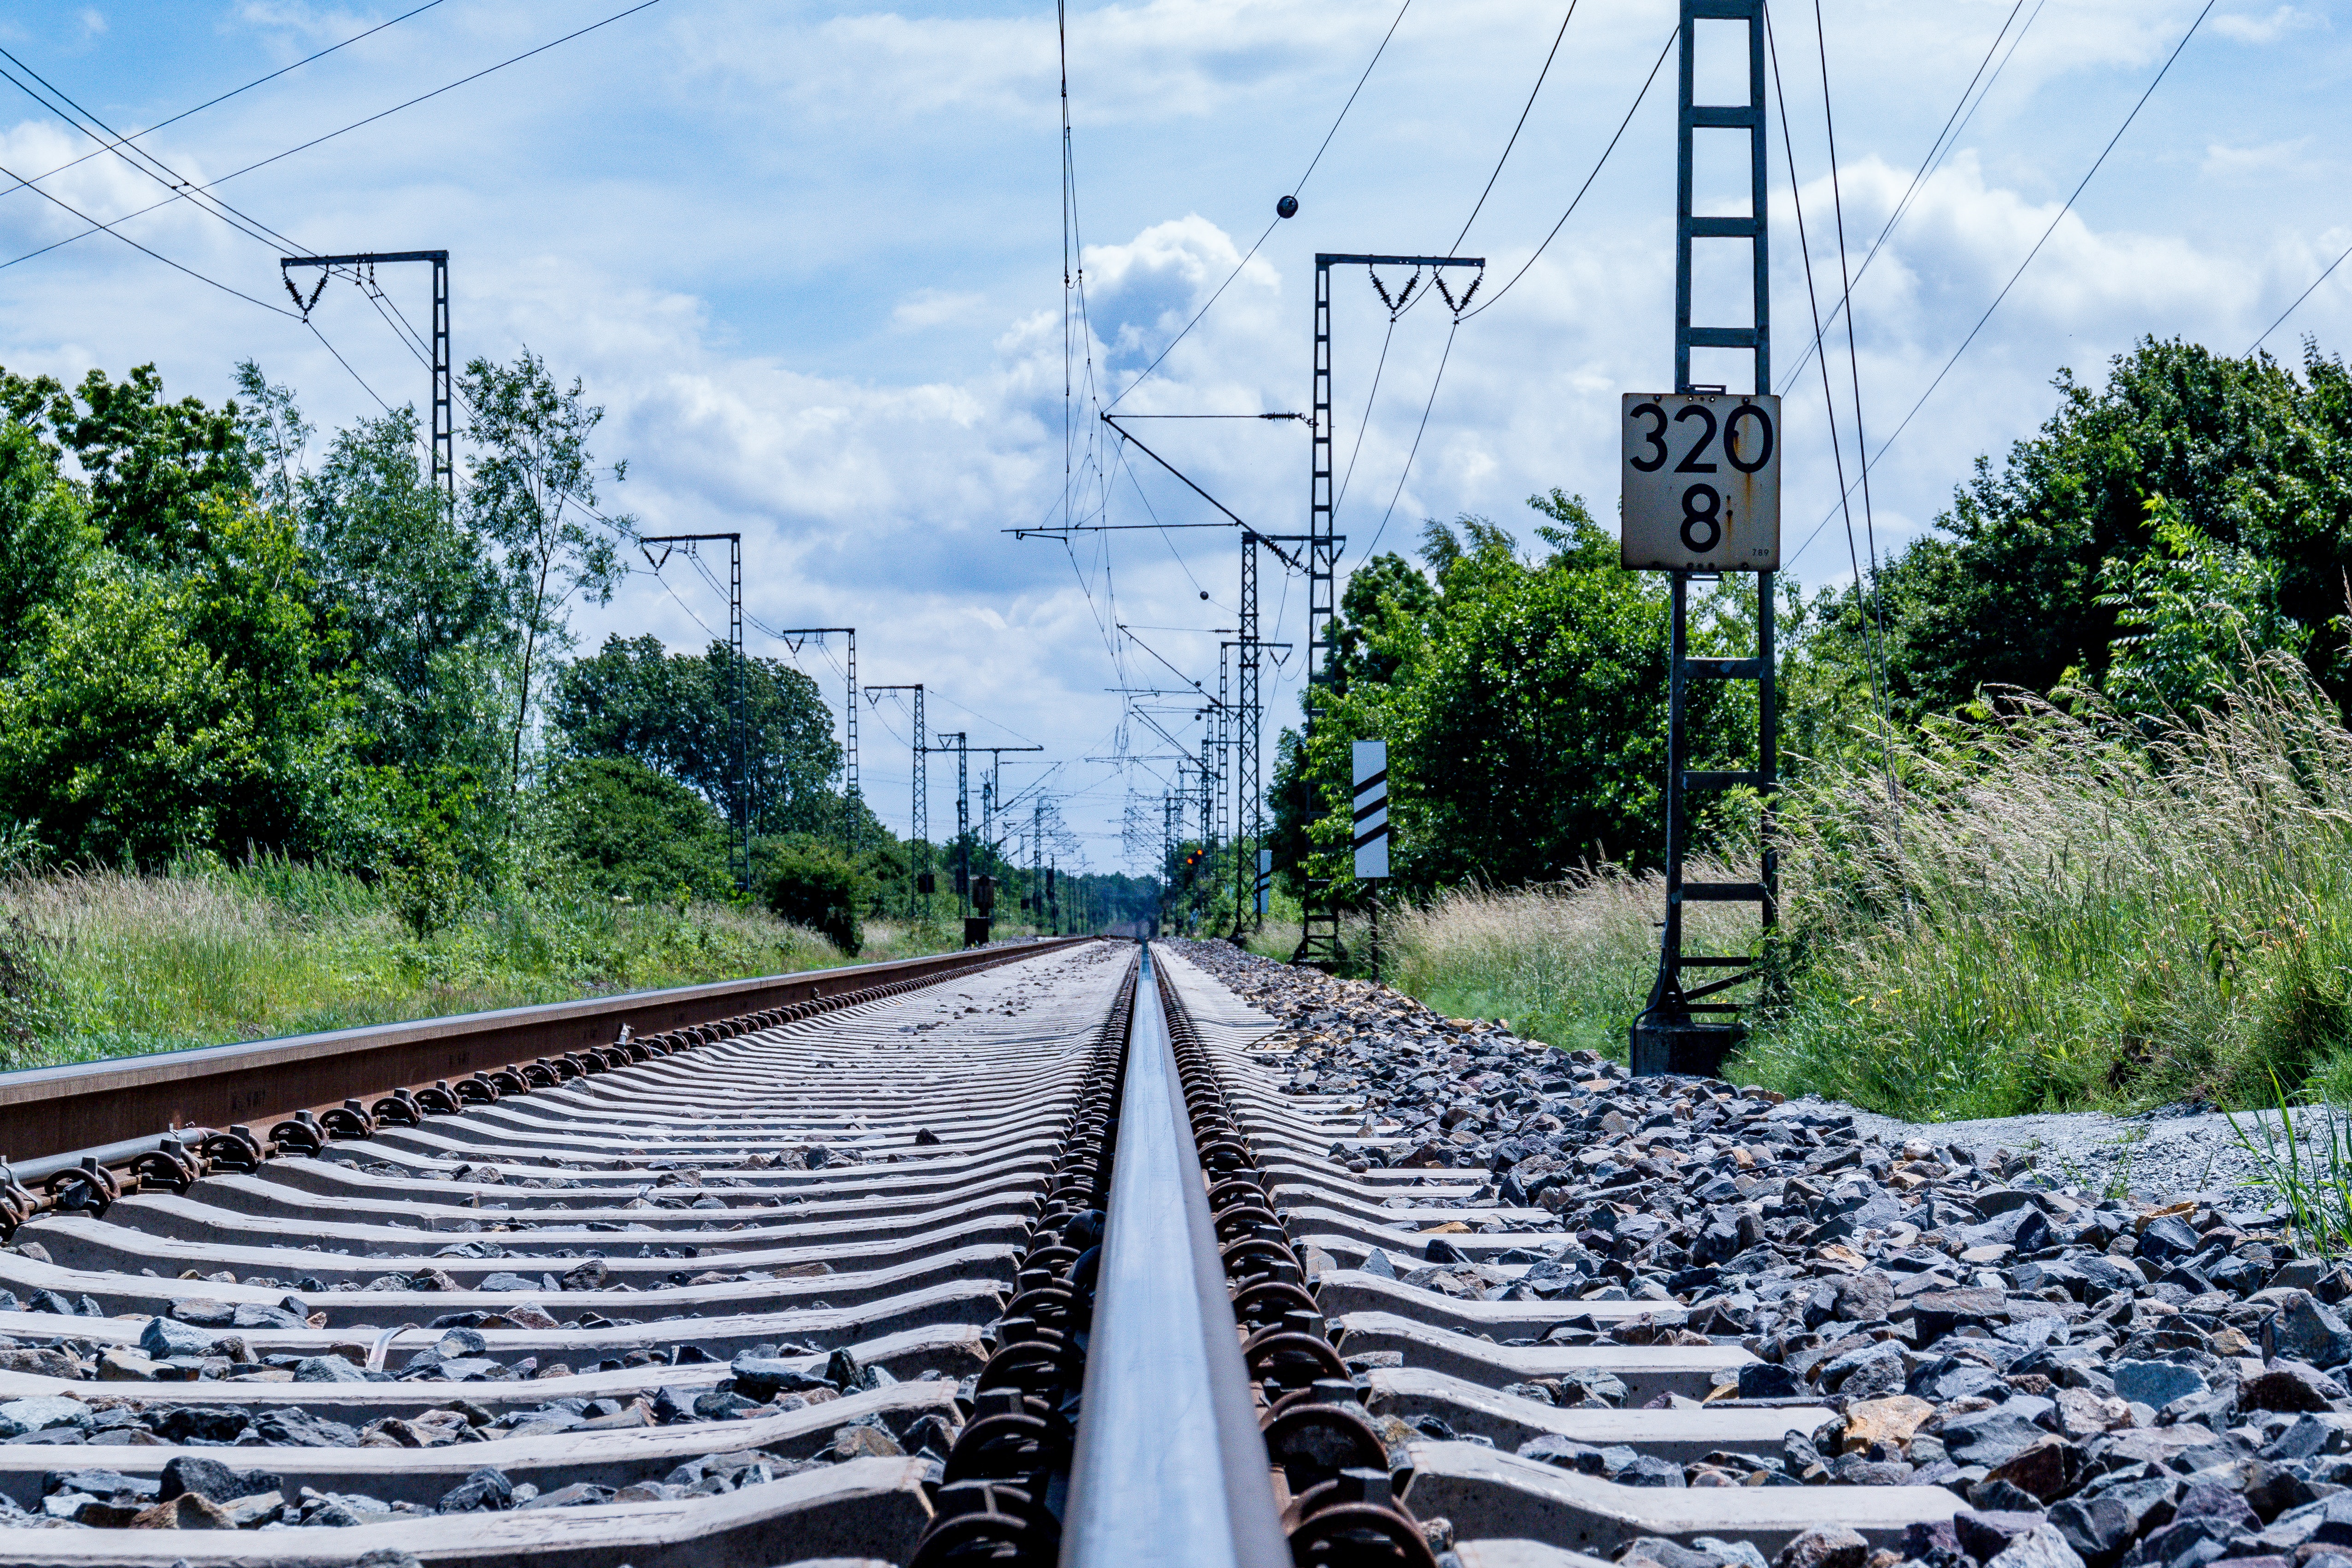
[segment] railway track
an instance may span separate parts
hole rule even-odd
[[[1346,1169],[1328,1151],[1360,1129],[1338,1104],[1283,1092],[1250,1050],[1268,1022],[1172,950],[1088,941],[851,972],[789,1003],[737,987],[574,1009],[503,1038],[453,1019],[481,1048],[550,1030],[608,1038],[455,1079],[362,1078],[449,1049],[426,1030],[337,1048],[341,1088],[274,1123],[189,1128],[49,1155],[0,1184],[0,1563],[742,1564],[807,1563],[1538,1565],[1583,1563],[1639,1541],[1744,1542],[1768,1560],[1811,1527],[1843,1524],[1881,1548],[1953,1518],[1958,1500],[1942,1488],[1631,1487],[1517,1455],[1529,1437],[1633,1449],[1675,1466],[1717,1452],[1772,1454],[1831,1414],[1816,1404],[1633,1409],[1656,1396],[1702,1396],[1750,1356],[1735,1342],[1600,1346],[1541,1343],[1558,1303],[1443,1299],[1359,1268],[1374,1249],[1401,1249],[1432,1219],[1509,1221],[1512,1231],[1453,1239],[1499,1254],[1551,1218],[1539,1209],[1464,1212],[1478,1173]],[[142,1068],[213,1095],[244,1071],[228,1052],[109,1069],[92,1092],[156,1102]],[[1626,1385],[1626,1409],[1570,1410],[1530,1396],[1530,1383],[1604,1374]],[[120,1127],[49,1081],[0,1108],[37,1101],[49,1124]],[[629,1009],[669,1028],[624,1031]]]

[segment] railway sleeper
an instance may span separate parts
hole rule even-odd
[[[64,1166],[0,1258],[0,1286],[39,1310],[0,1312],[0,1563],[347,1562],[381,1548],[428,1563],[908,1562],[924,1538],[975,1540],[1011,1519],[1023,1561],[1051,1560],[1077,1396],[1132,962],[1099,946],[950,979],[985,1005],[950,1010],[908,984],[869,988],[792,1019],[775,1011],[286,1117],[266,1143],[249,1128],[178,1135],[131,1165]],[[956,1028],[916,1032],[924,1014],[949,1010]]]

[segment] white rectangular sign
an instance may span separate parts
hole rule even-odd
[[[1780,400],[1776,394],[1624,394],[1622,399],[1622,562],[1628,569],[1716,571],[1777,570],[1780,554]]]
[[[1273,851],[1262,848],[1257,854],[1257,870],[1254,894],[1254,908],[1256,915],[1262,917],[1268,913]]]
[[[1387,879],[1390,874],[1389,856],[1390,836],[1388,816],[1389,792],[1385,741],[1359,740],[1352,742],[1354,876],[1363,880]]]

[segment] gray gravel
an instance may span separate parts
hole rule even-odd
[[[2266,1134],[2283,1140],[2278,1114],[2166,1108],[2126,1118],[2097,1113],[2053,1113],[1931,1124],[1909,1123],[1809,1095],[1790,1104],[1853,1113],[1862,1132],[1895,1144],[1913,1135],[1960,1147],[1981,1159],[2000,1149],[2031,1156],[2033,1166],[2045,1175],[2092,1196],[2124,1195],[2153,1200],[2194,1195],[2242,1205],[2255,1192],[2263,1164],[2241,1141],[2241,1131],[2260,1148]],[[2326,1159],[2324,1131],[2298,1116],[2297,1140],[2304,1158]]]
[[[1843,1526],[1808,1531],[1784,1549],[1774,1568],[2352,1568],[2352,1268],[2298,1253],[2288,1211],[2248,1181],[2261,1166],[2228,1118],[2195,1106],[2136,1117],[2053,1115],[1918,1126],[1714,1080],[1632,1077],[1586,1051],[1558,1052],[1492,1023],[1443,1019],[1406,997],[1199,943],[1187,952],[1277,1024],[1251,1051],[1280,1090],[1362,1118],[1329,1152],[1351,1171],[1487,1173],[1475,1195],[1388,1199],[1460,1214],[1370,1252],[1361,1271],[1444,1298],[1559,1303],[1543,1345],[1740,1344],[1757,1359],[1719,1374],[1705,1403],[1815,1401],[1834,1413],[1774,1453],[1720,1450],[1684,1464],[1541,1432],[1517,1447],[1519,1457],[1632,1486],[1943,1486],[1969,1506],[1879,1553]],[[1498,1396],[1565,1408],[1626,1407],[1619,1379],[1562,1376],[1503,1385]],[[1726,1543],[1635,1541],[1620,1561],[1648,1568],[1759,1568]],[[1654,1302],[1636,1318],[1577,1311],[1579,1302]],[[1449,1438],[1444,1420],[1425,1415],[1399,1426]],[[2275,1118],[2236,1119],[2258,1143]]]

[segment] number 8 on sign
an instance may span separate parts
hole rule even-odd
[[[1622,559],[1625,568],[1713,571],[1775,570],[1779,565],[1780,399],[1772,395],[1628,393],[1622,398]]]

